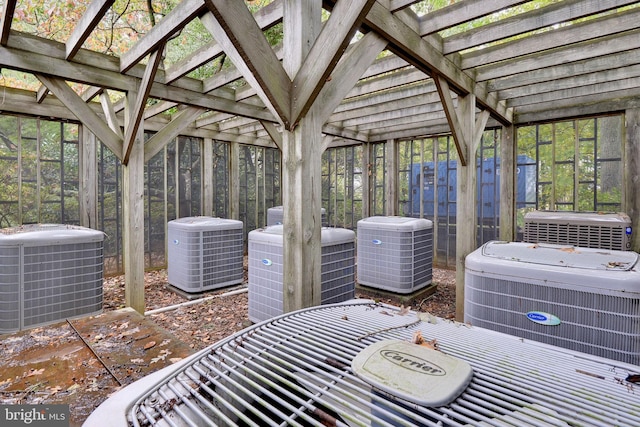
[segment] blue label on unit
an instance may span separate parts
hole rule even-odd
[[[174,241],[173,239],[173,243],[176,245],[180,244],[179,243],[179,240],[175,239]]]
[[[372,242],[375,245],[381,245],[382,243],[382,241],[377,239],[373,239]]]
[[[556,316],[548,313],[542,312],[533,311],[526,313],[527,318],[532,321],[539,324],[553,326],[558,325],[561,323],[560,319]]]
[[[631,235],[632,233],[632,227],[630,226],[628,227],[626,227],[626,233],[627,235]]]
[[[262,263],[267,266],[271,266],[272,265],[272,261],[268,259],[264,259],[263,258]]]

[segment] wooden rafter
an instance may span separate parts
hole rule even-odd
[[[222,46],[238,68],[243,70],[243,75],[252,85],[256,90],[260,89],[264,97],[263,101],[274,110],[275,114],[287,128],[290,124],[290,98],[288,97],[291,81],[257,24],[244,2],[217,0],[206,0],[206,4],[215,19],[207,21],[201,20],[216,39]]]
[[[9,36],[12,22],[17,0],[5,0],[1,10],[0,21],[0,46],[6,46],[8,41]]]
[[[192,125],[195,119],[206,111],[205,109],[196,107],[187,107],[176,114],[171,121],[167,124],[159,131],[146,141],[144,149],[145,164],[147,162],[155,155],[169,142],[178,136],[184,129],[190,125]]]
[[[122,139],[112,131],[102,118],[101,118],[86,104],[82,98],[71,89],[64,80],[39,74],[36,76],[71,112],[90,130],[115,154],[117,158],[122,159]]]
[[[462,166],[466,166],[468,161],[467,156],[468,150],[466,142],[472,135],[464,135],[464,128],[462,127],[458,118],[456,107],[454,106],[448,82],[443,78],[437,75],[434,79],[436,83],[446,117],[451,129],[451,132],[453,137],[460,162]]]
[[[130,113],[129,120],[125,130],[123,157],[121,162],[125,165],[128,164],[129,157],[136,140],[139,126],[142,121],[146,104],[154,78],[161,60],[164,47],[164,42],[157,46],[158,50],[154,51],[150,56],[144,75],[140,83],[140,87],[137,92],[135,102]]]
[[[100,21],[104,15],[111,6],[114,0],[93,0],[89,5],[83,15],[74,28],[72,33],[66,43],[66,59],[71,60],[75,55],[89,36],[95,27]]]
[[[166,43],[170,37],[200,14],[204,9],[204,4],[203,0],[185,0],[177,3],[176,7],[160,21],[143,37],[130,49],[120,57],[120,72],[126,72],[139,62],[146,56],[153,51],[157,51],[160,45]]]
[[[294,79],[292,87],[292,109],[291,118],[293,127],[315,101],[316,97],[329,77],[355,33],[362,19],[368,13],[375,0],[355,0],[351,2],[338,2],[327,22],[326,22]]]
[[[326,82],[317,100],[318,106],[316,110],[320,112],[320,116],[324,122],[340,103],[357,82],[366,69],[371,65],[378,55],[386,46],[386,40],[374,32],[370,32],[363,37],[348,54],[337,66],[334,71],[334,77],[328,82]]]

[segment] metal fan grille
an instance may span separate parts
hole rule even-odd
[[[393,307],[365,302],[324,306],[288,314],[253,326],[212,346],[136,401],[127,415],[134,426],[159,425],[321,426],[325,425],[348,426],[364,425],[387,426],[501,426],[506,425],[529,426],[587,426],[640,426],[640,397],[624,379],[635,367],[444,320],[413,313],[403,315]],[[437,408],[418,407],[375,390],[351,372],[351,361],[365,346],[382,339],[409,339],[418,329],[426,339],[437,339],[443,352],[468,361],[474,370],[473,379],[464,392],[450,405]]]

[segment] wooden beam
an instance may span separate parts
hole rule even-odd
[[[125,128],[125,132],[122,163],[127,165],[131,151],[136,140],[136,136],[138,132],[138,128],[143,118],[145,106],[147,101],[156,72],[162,58],[162,52],[164,49],[164,44],[160,43],[157,50],[150,55],[145,74],[140,83],[140,87],[137,93],[135,103],[131,109],[127,128]]]
[[[114,0],[92,0],[82,17],[76,24],[72,33],[67,40],[66,45],[66,59],[71,60],[75,55],[111,6]]]
[[[124,73],[131,69],[134,65],[138,63],[146,56],[153,51],[159,51],[160,45],[164,45],[172,35],[182,28],[196,17],[201,14],[204,9],[204,4],[203,0],[184,0],[177,3],[175,7],[143,37],[131,48],[120,57],[120,71]]]
[[[106,64],[91,65],[91,61],[100,62],[99,58],[103,58],[105,62],[112,63],[114,58],[108,59],[103,55],[81,50],[72,63],[63,59],[63,53],[58,54],[61,44],[53,41],[40,39],[16,33],[12,33],[8,48],[0,46],[0,67],[22,70],[27,72],[51,75],[70,81],[126,92],[132,90],[137,90],[140,79],[122,74],[117,71],[118,65],[112,64],[116,70],[103,68]],[[170,85],[154,82],[149,95],[153,98],[166,100],[188,105],[198,106],[212,110],[269,121],[275,121],[275,117],[263,108],[252,105],[248,103],[232,101],[226,98],[182,87],[176,83]],[[42,53],[51,51],[51,55]]]
[[[146,141],[144,149],[144,158],[145,164],[154,156],[168,143],[174,139],[200,115],[207,111],[206,110],[198,107],[188,107],[175,114],[172,120],[159,131],[157,132]]]
[[[335,68],[333,77],[330,81],[325,83],[319,96],[316,101],[318,105],[317,109],[323,122],[327,119],[344,98],[349,91],[354,87],[363,73],[374,61],[379,53],[383,51],[387,44],[386,40],[374,32],[369,32],[360,40],[356,44]]]
[[[215,19],[205,22],[202,17],[201,20],[231,58],[236,66],[243,71],[243,75],[256,90],[260,89],[264,97],[263,101],[275,111],[274,115],[279,118],[286,127],[290,127],[290,120],[291,104],[289,96],[291,81],[259,27],[244,2],[220,0],[204,0]]]
[[[104,89],[105,88],[92,86],[88,88],[81,94],[81,98],[86,102],[90,102],[94,97],[102,94],[106,90]]]
[[[517,237],[516,232],[516,207],[517,157],[515,143],[516,132],[515,125],[501,128],[500,155],[500,185],[499,192],[500,198],[499,239],[505,241],[515,241]]]
[[[5,46],[7,45],[11,27],[12,22],[17,0],[5,0],[2,9],[0,16],[0,45]]]
[[[48,94],[49,90],[45,85],[41,85],[38,89],[36,93],[36,102],[38,103],[42,103]]]
[[[124,135],[118,121],[115,110],[113,104],[110,99],[107,91],[104,91],[100,97],[100,101],[107,123],[112,131],[121,138],[124,139]]]
[[[474,94],[478,102],[484,109],[488,109],[499,121],[506,123],[511,123],[513,112],[505,107],[495,95],[487,92],[484,86],[476,85],[475,81],[458,67],[453,61],[446,57],[429,43],[423,39],[404,23],[395,17],[386,8],[375,2],[365,20],[366,25],[383,35],[388,40],[390,45],[389,49],[424,72],[430,75],[438,74],[445,78],[453,91],[463,95],[469,93]]]
[[[213,60],[224,52],[214,39],[213,41],[200,48],[180,61],[166,69],[165,74],[165,83],[168,84],[185,75],[199,67]],[[268,29],[282,21],[282,0],[276,0],[256,11],[253,15],[257,23],[262,30]]]
[[[314,43],[295,76],[292,86],[292,106],[291,119],[293,127],[306,112],[314,102],[318,94],[327,81],[351,40],[363,18],[368,13],[375,0],[355,0],[350,2],[338,2]]]
[[[436,83],[446,117],[451,129],[459,159],[462,166],[467,166],[467,155],[468,149],[465,142],[467,138],[459,121],[457,111],[453,103],[453,101],[447,81],[443,78],[437,75],[434,79]]]
[[[35,76],[64,104],[90,131],[99,136],[100,141],[104,143],[114,154],[118,159],[122,159],[123,152],[122,145],[122,139],[116,135],[102,119],[68,86],[66,82],[60,79],[38,74]]]
[[[277,129],[275,125],[269,122],[262,121],[260,122],[268,134],[279,149],[282,150],[282,136],[281,132]]]

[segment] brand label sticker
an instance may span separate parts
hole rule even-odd
[[[373,239],[372,242],[375,245],[381,245],[382,243],[382,241],[377,239]]]
[[[527,318],[532,321],[539,324],[551,326],[555,326],[561,323],[560,319],[555,315],[543,312],[533,311],[529,311],[531,312],[526,313]]]
[[[267,266],[271,266],[272,265],[272,261],[268,259],[264,259],[263,258],[262,263]]]
[[[434,363],[420,358],[416,356],[395,350],[384,350],[379,353],[383,358],[394,364],[413,371],[434,376],[442,376],[446,375],[446,371],[442,368]]]

